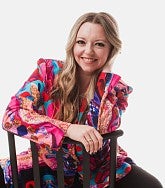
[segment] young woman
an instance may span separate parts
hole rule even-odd
[[[40,157],[44,160],[45,164],[55,171],[56,169],[56,160],[50,156],[62,145],[64,137],[68,137],[75,140],[82,142],[86,149],[90,154],[90,167],[91,175],[90,188],[103,188],[108,186],[109,182],[109,157],[108,152],[110,148],[107,142],[103,142],[102,135],[108,132],[115,131],[120,125],[122,112],[124,112],[128,104],[127,102],[128,96],[132,91],[131,87],[124,83],[120,76],[112,72],[112,65],[116,56],[121,51],[121,42],[116,21],[110,14],[103,12],[98,13],[90,12],[83,15],[77,20],[72,29],[69,36],[66,48],[66,58],[64,61],[52,59],[39,59],[37,63],[37,67],[29,78],[20,89],[12,98],[6,110],[3,120],[3,128],[25,138],[32,140],[38,144]],[[119,146],[118,148],[116,172],[116,188],[161,188],[162,186],[157,179],[139,167],[128,157],[126,152]],[[80,184],[83,178],[82,167],[82,147],[75,145],[66,145],[63,149],[65,153],[64,158],[64,166],[66,187],[77,187],[74,184],[75,176]]]

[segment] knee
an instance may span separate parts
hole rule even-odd
[[[163,188],[162,184],[161,183],[158,179],[155,178],[155,180],[152,186],[154,188]]]

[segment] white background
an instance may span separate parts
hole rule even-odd
[[[118,57],[114,66],[114,72],[121,75],[124,81],[133,87],[134,91],[129,97],[129,105],[123,117],[121,127],[124,131],[124,135],[119,140],[121,145],[135,161],[139,165],[154,175],[165,185],[165,155],[164,122],[165,103],[164,98],[165,88],[164,78],[165,46],[165,28],[164,20],[165,14],[163,0],[140,0],[136,1],[128,0],[76,0],[66,1],[62,0],[58,1],[52,0],[16,0],[12,1],[6,0],[0,2],[0,84],[0,118],[1,122],[6,107],[12,95],[15,94],[36,67],[36,62],[40,57],[47,58],[63,59],[65,56],[65,46],[70,29],[77,18],[82,14],[89,11],[106,11],[112,14],[117,20],[119,25],[121,38],[123,42],[123,48],[122,52]],[[8,156],[8,144],[5,130],[0,129],[0,158]],[[18,145],[18,153],[28,147],[28,142],[20,138],[17,139]]]

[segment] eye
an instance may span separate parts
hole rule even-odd
[[[85,41],[81,40],[77,40],[76,43],[82,45],[86,44],[85,43]]]
[[[106,45],[102,42],[98,42],[94,44],[99,47],[104,47]]]

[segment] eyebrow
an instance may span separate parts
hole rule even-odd
[[[107,43],[109,43],[107,39],[98,39],[94,41],[96,42],[101,41]],[[84,37],[76,37],[76,39],[81,39],[86,40]]]

